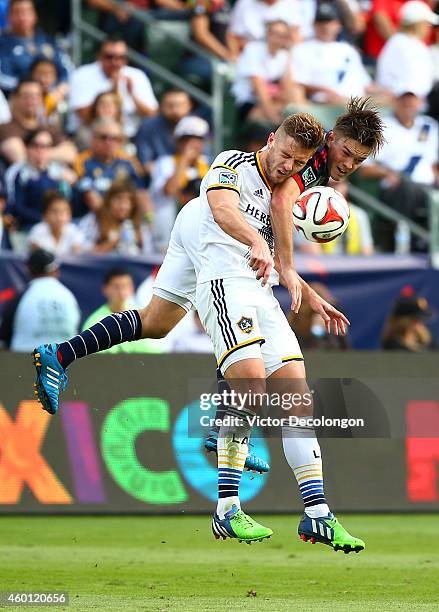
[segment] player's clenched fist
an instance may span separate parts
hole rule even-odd
[[[249,265],[256,273],[256,279],[262,279],[262,283],[263,287],[267,283],[273,264],[273,259],[266,241],[262,237],[253,243],[251,247]]]

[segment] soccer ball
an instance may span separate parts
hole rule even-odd
[[[350,214],[349,207],[343,195],[332,188],[328,187],[313,187],[302,193],[293,206],[293,222],[297,230],[302,232],[306,239],[313,242],[324,243],[329,242],[342,235],[348,227]]]

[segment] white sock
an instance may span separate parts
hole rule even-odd
[[[284,453],[288,463],[293,471],[296,478],[305,507],[305,511],[308,516],[312,518],[316,518],[329,515],[330,511],[325,499],[324,490],[322,464],[320,447],[313,429],[304,427],[292,427],[286,426],[282,428],[282,437]]]

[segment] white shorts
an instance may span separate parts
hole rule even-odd
[[[223,375],[228,367],[234,363],[248,358],[258,358],[263,359],[267,378],[289,361],[303,361],[303,356],[296,337],[269,285],[262,287],[258,280],[250,278],[226,278],[198,284],[196,295],[198,313],[203,324],[212,341],[219,368]]]
[[[154,283],[153,294],[179,305],[188,312],[195,307],[196,279],[196,268],[199,268],[198,241],[198,229],[197,225],[199,217],[197,201],[193,200],[185,206],[176,218],[171,234],[167,251]]]

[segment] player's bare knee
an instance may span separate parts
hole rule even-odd
[[[245,403],[245,407],[258,414],[265,404],[266,389],[265,370],[263,361],[259,359],[245,359],[230,365],[225,372],[224,375],[231,389],[238,395],[240,403]]]
[[[158,339],[164,338],[172,328],[167,323],[166,319],[164,319],[159,323],[156,317],[154,317],[149,304],[145,307],[138,310],[142,325],[141,339]]]

